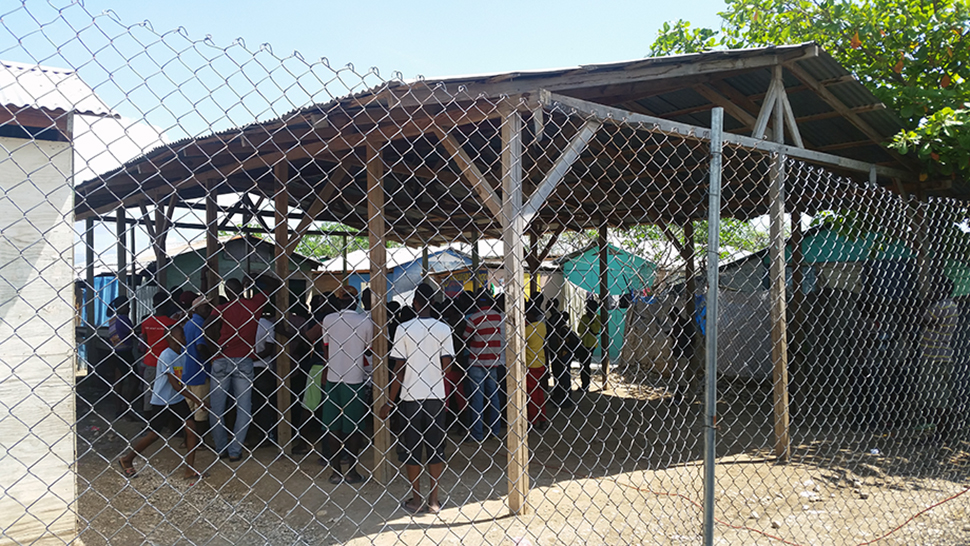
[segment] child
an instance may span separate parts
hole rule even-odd
[[[526,325],[525,329],[526,341],[526,361],[528,369],[527,382],[527,388],[529,396],[528,409],[528,422],[541,432],[547,428],[548,424],[545,407],[545,386],[543,381],[546,371],[545,339],[547,331],[539,304],[531,301],[526,310]]]
[[[185,478],[191,480],[198,479],[204,476],[194,469],[195,451],[198,441],[193,414],[186,401],[186,396],[200,407],[208,407],[208,402],[201,400],[182,383],[181,376],[184,365],[184,348],[186,341],[182,326],[176,324],[170,328],[168,335],[168,346],[159,356],[151,400],[154,412],[149,424],[149,431],[133,445],[132,450],[120,458],[118,462],[126,478],[134,478],[136,471],[132,464],[136,455],[141,453],[159,439],[159,433],[169,425],[176,431],[183,422],[186,428],[186,446],[188,450],[185,459],[186,466]]]

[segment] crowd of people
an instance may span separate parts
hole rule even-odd
[[[378,330],[370,315],[370,290],[360,294],[350,285],[312,298],[309,305],[297,301],[287,313],[279,314],[267,296],[279,289],[279,283],[267,278],[252,280],[228,279],[218,302],[190,292],[154,294],[152,314],[134,326],[130,317],[130,302],[120,297],[109,305],[109,336],[113,351],[106,361],[116,389],[116,416],[148,423],[147,432],[117,461],[125,476],[135,475],[134,458],[169,430],[185,435],[185,478],[197,479],[204,474],[194,464],[196,447],[208,443],[220,458],[234,464],[259,446],[278,446],[276,431],[280,418],[275,395],[282,383],[274,363],[283,343],[288,344],[293,366],[288,380],[295,400],[291,414],[295,455],[305,455],[320,445],[320,464],[331,467],[330,484],[363,482],[356,465],[371,423],[372,387],[371,345]],[[443,298],[425,283],[417,286],[411,306],[388,303],[390,403],[378,412],[382,418],[391,417],[391,427],[398,438],[397,452],[412,482],[413,496],[401,505],[410,512],[438,510],[437,481],[443,468],[446,431],[460,433],[466,443],[478,443],[501,437],[505,419],[506,389],[506,343],[504,298],[484,291]],[[528,416],[531,429],[541,432],[549,427],[546,404],[567,407],[574,403],[570,364],[579,360],[582,391],[589,388],[591,356],[602,328],[594,301],[589,303],[578,332],[570,330],[568,317],[554,300],[545,306],[541,294],[527,303],[524,351],[527,368]],[[431,475],[430,497],[423,504],[417,479],[424,464]],[[145,391],[134,398],[128,380],[136,370]]]

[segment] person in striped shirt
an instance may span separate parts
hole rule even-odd
[[[483,292],[478,296],[477,309],[466,319],[465,337],[469,351],[468,376],[471,382],[471,397],[472,417],[471,438],[478,443],[486,439],[485,426],[486,412],[490,436],[500,437],[500,413],[499,372],[505,364],[505,334],[504,317],[489,294]],[[487,397],[488,407],[484,404]]]

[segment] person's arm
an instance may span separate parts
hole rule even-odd
[[[165,375],[169,383],[176,392],[192,400],[194,404],[204,407],[208,409],[209,405],[208,401],[203,401],[188,389],[186,387],[183,382],[172,373],[167,372]]]
[[[443,373],[447,375],[447,374],[451,372],[451,368],[454,360],[452,356],[441,356],[441,362]]]
[[[406,367],[406,362],[402,360],[393,377],[389,387],[388,400],[380,410],[379,415],[381,419],[386,419],[395,405],[393,401],[396,399],[400,391]]]

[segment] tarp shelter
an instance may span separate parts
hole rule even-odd
[[[651,287],[655,278],[657,266],[650,261],[608,243],[607,248],[607,284],[610,297],[606,304],[609,309],[610,358],[614,360],[618,358],[623,344],[624,327],[626,311],[619,308],[617,304],[619,297],[632,291]],[[600,250],[598,245],[594,244],[586,248],[562,257],[558,261],[561,265],[565,279],[575,286],[591,294],[600,294]],[[597,354],[601,354],[603,348],[598,345]]]
[[[387,250],[386,276],[388,285],[388,300],[394,300],[406,305],[410,303],[410,294],[425,277],[424,272],[422,249],[403,246]],[[370,262],[368,251],[358,250],[347,254],[346,258],[338,257],[323,262],[316,273],[325,273],[336,276],[342,275],[346,269],[346,283],[360,291],[369,286],[371,281]],[[448,272],[464,271],[472,265],[472,258],[459,251],[451,248],[428,248],[427,274],[437,277]]]

